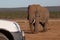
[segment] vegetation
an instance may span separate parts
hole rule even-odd
[[[5,19],[12,19],[19,18],[23,18],[21,19],[27,18],[27,12],[25,11],[3,11],[5,12],[0,12],[0,18]]]
[[[60,12],[50,12],[50,18],[60,18]]]
[[[0,11],[0,18],[5,19],[17,19],[15,18],[27,19],[28,15],[27,11]],[[50,12],[50,18],[60,18],[60,12]]]

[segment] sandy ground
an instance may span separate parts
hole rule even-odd
[[[45,32],[41,32],[42,28],[40,24],[38,28],[39,30],[39,32],[35,34],[32,34],[30,33],[29,22],[28,20],[12,20],[18,22],[20,24],[21,28],[25,33],[25,36],[26,40],[60,40],[60,19],[50,19],[48,23],[47,29],[49,30]]]

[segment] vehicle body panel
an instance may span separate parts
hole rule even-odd
[[[20,26],[15,22],[13,22],[4,20],[0,20],[0,28],[3,29],[7,30],[11,32],[15,32],[20,31],[21,33]]]
[[[15,40],[23,40],[24,38],[24,33],[20,28],[19,24],[15,22],[4,20],[0,20],[0,29],[2,29],[6,31],[6,32],[10,32],[14,39]]]

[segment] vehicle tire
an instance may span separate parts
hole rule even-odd
[[[2,33],[0,33],[0,40],[10,40]]]

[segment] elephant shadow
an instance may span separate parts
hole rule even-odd
[[[24,30],[23,29],[24,33],[29,34],[35,34],[33,33],[29,30]],[[44,31],[43,30],[39,30],[38,33],[44,33]],[[52,29],[49,29],[45,32],[47,32]]]

